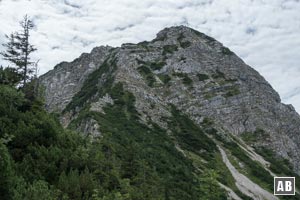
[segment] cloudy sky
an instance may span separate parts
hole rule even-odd
[[[136,42],[153,39],[158,31],[166,27],[174,25],[187,25],[215,38],[231,49],[247,63],[260,72],[280,94],[283,102],[293,104],[299,114],[300,112],[300,0],[0,0],[0,44],[5,42],[4,34],[8,34],[19,29],[18,23],[25,14],[29,14],[37,26],[32,32],[31,42],[36,45],[38,51],[32,58],[40,60],[40,74],[44,73],[53,68],[58,63],[62,61],[71,61],[77,57],[83,52],[89,52],[93,47],[103,45],[119,46],[126,42]]]

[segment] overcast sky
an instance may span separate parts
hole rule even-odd
[[[158,31],[168,26],[184,24],[215,38],[231,49],[247,63],[260,72],[280,94],[283,102],[293,104],[299,114],[300,112],[300,0],[118,0],[0,0],[0,44],[5,42],[4,34],[8,34],[19,29],[18,21],[27,13],[31,16],[37,27],[32,32],[31,43],[35,44],[38,50],[33,59],[41,59],[39,65],[41,74],[46,72],[62,61],[71,61],[77,57],[83,52],[89,52],[93,47],[102,45],[119,46],[123,43],[130,42],[136,42],[153,39]]]

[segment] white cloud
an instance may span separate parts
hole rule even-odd
[[[44,73],[63,60],[70,61],[76,58],[83,52],[88,52],[95,46],[105,45],[118,46],[126,42],[136,42],[153,39],[158,31],[167,26],[183,24],[189,26],[216,38],[230,48],[264,76],[280,94],[285,103],[292,103],[300,113],[300,4],[299,0],[184,0],[121,0],[31,0],[1,0],[0,5],[0,43],[5,42],[3,35],[19,29],[18,22],[26,14],[32,16],[37,26],[31,35],[32,43],[37,46],[38,52],[34,55],[35,59],[41,58],[40,65],[40,72]]]

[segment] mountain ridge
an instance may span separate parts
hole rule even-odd
[[[205,146],[198,137],[196,132],[194,137],[186,133],[184,135],[169,125],[175,123],[173,117],[182,118],[176,112],[182,113],[185,120],[192,120],[196,127],[201,127],[198,132],[203,129],[205,133],[216,139],[216,144],[220,144],[241,163],[245,165],[245,169],[240,168],[247,171],[247,165],[255,167],[256,163],[248,163],[244,160],[240,142],[234,138],[242,139],[248,148],[263,156],[271,165],[262,167],[277,173],[299,173],[300,165],[300,119],[299,115],[292,106],[282,104],[279,95],[261,75],[245,63],[226,47],[214,39],[202,33],[184,26],[166,28],[159,32],[154,40],[135,44],[124,44],[119,48],[105,47],[97,47],[89,54],[84,54],[79,58],[70,63],[62,63],[53,70],[40,77],[40,81],[45,89],[46,106],[49,111],[61,113],[61,121],[64,126],[72,128],[82,133],[98,137],[103,134],[105,117],[113,106],[127,106],[124,112],[135,117],[131,120],[137,120],[149,127],[153,127],[153,123],[165,130],[177,140],[177,149],[188,153],[194,140]],[[286,171],[282,172],[274,166],[271,159],[276,159]],[[233,150],[222,137],[229,138],[229,143],[237,147]],[[130,114],[132,109],[136,110],[137,114]],[[293,167],[283,162],[291,162]],[[134,101],[130,100],[132,94]],[[189,136],[191,141],[186,141]],[[253,198],[261,198],[254,195]],[[126,95],[122,96],[125,90]],[[198,156],[205,156],[200,153]],[[121,97],[116,93],[120,93]]]

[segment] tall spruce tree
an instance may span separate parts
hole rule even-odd
[[[30,77],[30,75],[34,73],[34,69],[30,67],[36,63],[32,62],[30,56],[31,53],[37,50],[29,41],[30,35],[30,30],[32,30],[35,26],[32,20],[26,15],[25,15],[23,19],[20,23],[22,30],[18,32],[14,32],[9,35],[10,36],[6,35],[8,42],[2,45],[7,49],[5,51],[1,52],[0,53],[4,58],[4,60],[6,60],[16,66],[19,72],[22,76],[23,87],[24,86],[25,86],[27,81]]]

